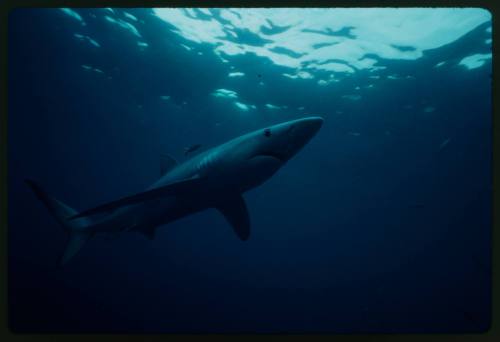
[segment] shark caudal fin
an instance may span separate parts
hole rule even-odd
[[[68,233],[69,239],[65,250],[59,261],[61,265],[66,264],[83,246],[88,239],[92,236],[92,232],[87,228],[93,224],[88,218],[83,218],[76,220],[68,220],[68,218],[77,214],[76,211],[63,203],[50,196],[35,182],[27,179],[25,181],[32,190],[36,196],[46,207],[51,214],[62,226]]]

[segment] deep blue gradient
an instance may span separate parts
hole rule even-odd
[[[55,10],[19,10],[10,14],[9,26],[8,228],[10,329],[19,332],[480,332],[490,325],[491,187],[491,62],[470,71],[456,63],[474,53],[490,53],[490,47],[484,45],[486,22],[451,44],[426,52],[418,61],[376,59],[387,68],[379,74],[397,74],[413,78],[371,80],[362,69],[333,88],[316,86],[314,80],[288,79],[280,75],[287,70],[252,54],[227,57],[245,77],[228,79],[229,65],[221,63],[209,45],[199,45],[200,56],[178,46],[186,42],[146,9],[128,10],[143,21],[140,32],[150,46],[142,52],[129,40],[127,34],[91,17],[93,10],[78,10],[89,24],[85,32],[102,45],[98,48],[75,41],[72,19]],[[96,235],[64,269],[55,266],[67,240],[64,232],[22,181],[26,178],[36,179],[48,193],[79,211],[143,190],[159,177],[159,155],[167,152],[182,160],[184,147],[200,143],[205,149],[255,129],[304,116],[296,107],[307,106],[307,114],[324,116],[324,126],[308,145],[267,183],[245,195],[252,220],[251,240],[242,243],[219,213],[211,209],[160,228],[153,242],[133,232],[114,239]],[[257,111],[241,112],[210,95],[218,87],[237,90],[242,99],[257,106]],[[361,101],[342,99],[355,85],[375,84],[372,89],[360,89]],[[272,111],[263,109],[266,103],[288,104],[288,110]],[[80,65],[93,65],[104,72],[87,72]],[[433,105],[434,112],[424,112],[422,107]],[[170,101],[160,100],[161,95],[171,95]],[[238,39],[255,39],[242,33]],[[443,59],[451,62],[434,68]]]

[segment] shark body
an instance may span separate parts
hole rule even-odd
[[[25,180],[36,195],[69,234],[68,244],[60,260],[61,265],[67,263],[81,248],[89,238],[98,233],[139,232],[152,239],[158,227],[194,213],[211,208],[216,208],[223,214],[241,240],[248,240],[250,233],[250,218],[242,194],[260,185],[270,178],[314,136],[322,125],[323,119],[319,117],[308,117],[275,125],[246,134],[203,152],[180,164],[169,156],[163,156],[161,162],[161,177],[145,191],[110,202],[78,213],[73,209],[52,197],[48,196],[42,188],[32,180]]]

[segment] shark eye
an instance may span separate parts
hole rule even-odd
[[[271,130],[268,128],[267,127],[264,131],[264,136],[269,137],[271,136]]]

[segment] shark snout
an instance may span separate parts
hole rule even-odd
[[[295,128],[293,133],[300,137],[299,139],[304,140],[303,143],[307,143],[319,130],[323,124],[324,120],[320,117],[309,117],[307,118],[299,119],[293,123],[293,127]]]
[[[302,119],[302,124],[305,128],[304,129],[308,131],[308,132],[313,135],[311,137],[316,134],[323,124],[324,120],[322,117],[308,117],[310,118],[306,118]]]
[[[280,155],[280,160],[285,161],[289,159],[293,156],[316,135],[323,124],[323,118],[319,117],[309,117],[287,122],[282,126],[281,144],[276,145],[274,149],[271,149],[275,155]]]

